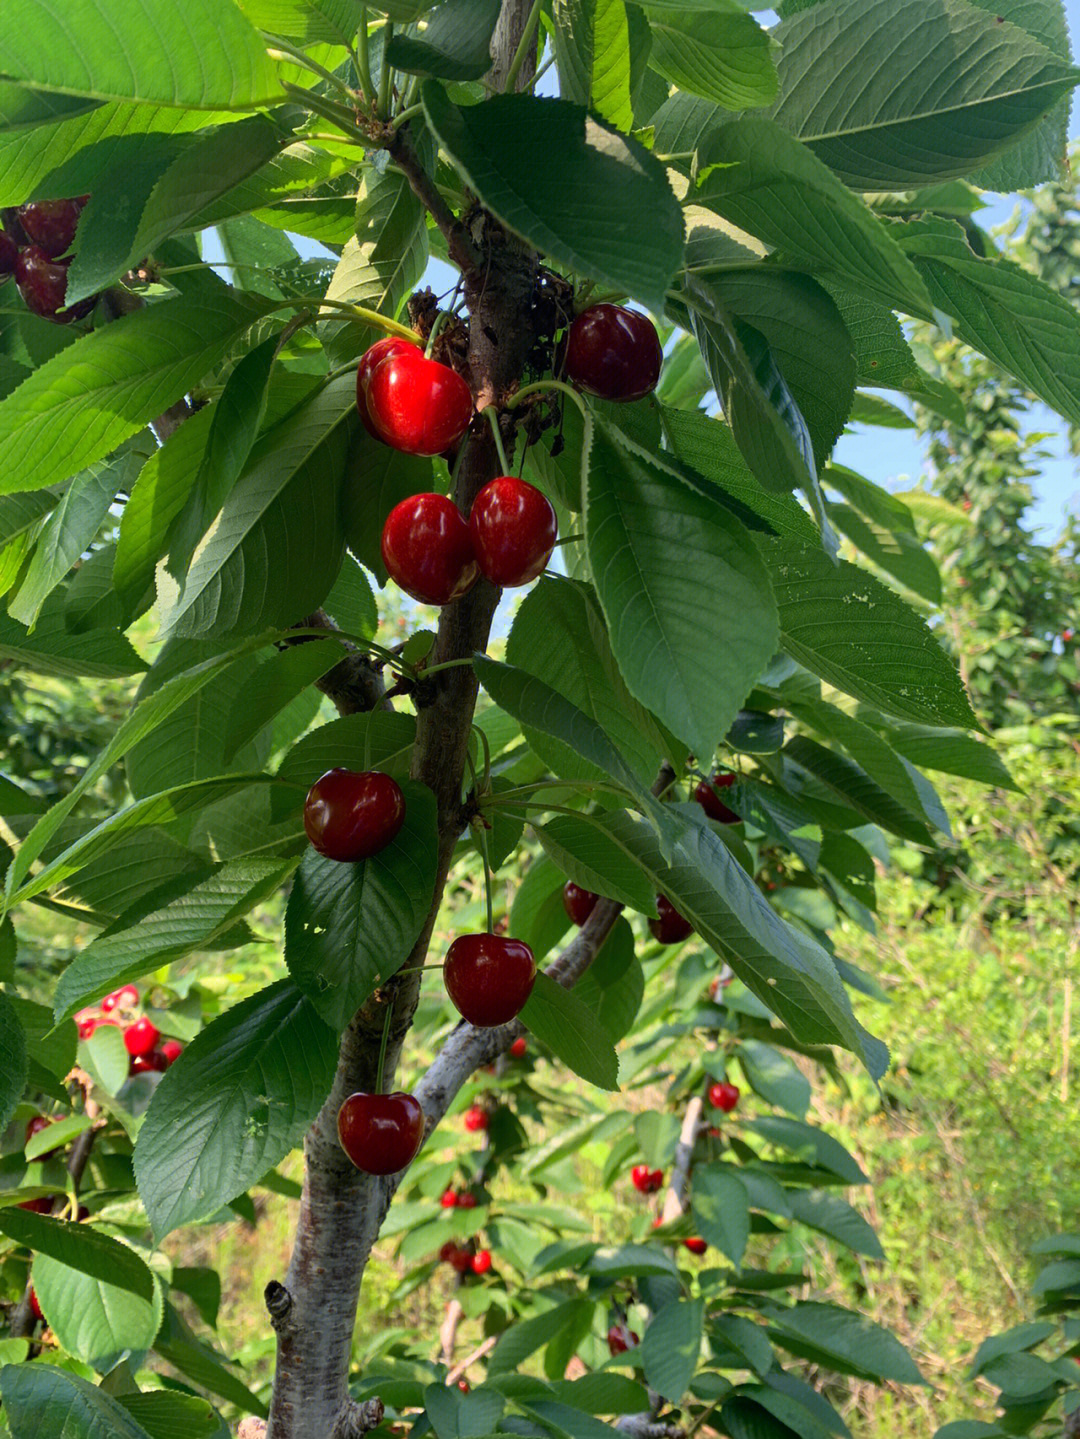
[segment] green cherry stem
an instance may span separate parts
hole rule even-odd
[[[431,329],[424,352],[425,358],[430,358],[435,343],[439,334],[451,316],[449,311],[444,310],[438,313]]]
[[[503,93],[512,93],[516,87],[516,81],[533,42],[536,29],[540,16],[541,0],[534,0],[526,21],[525,26],[508,71]]]
[[[385,1058],[387,1050],[389,1033],[394,1004],[393,997],[388,1004],[381,1037],[376,1080],[376,1093],[383,1093],[383,1082]]]
[[[506,403],[507,410],[513,410],[525,399],[531,396],[548,392],[560,392],[572,399],[579,409],[587,422],[590,417],[590,413],[583,399],[573,387],[564,382],[551,379],[534,382],[519,389]]]
[[[368,8],[363,6],[360,12],[360,18],[357,36],[357,69],[360,86],[366,100],[370,104],[376,95],[371,76],[368,43]]]
[[[487,831],[482,822],[477,824],[475,831],[483,862],[486,904],[487,933],[494,933],[493,920],[493,882],[489,854]]]
[[[505,475],[511,473],[504,447],[500,429],[497,410],[492,404],[484,408],[483,414],[490,424],[501,468],[501,473]]]
[[[282,38],[264,31],[262,34],[269,47],[268,52],[269,57],[279,62],[296,64],[322,79],[341,94],[349,104],[355,100],[355,95],[341,79],[312,59],[302,50],[295,47]]]
[[[470,727],[478,734],[484,755],[484,768],[481,786],[481,793],[487,793],[490,784],[491,768],[491,755],[490,746],[487,735],[480,726],[474,724]]]
[[[442,662],[443,663],[416,671],[420,677],[425,678],[451,668],[471,666],[473,662],[472,657]]]

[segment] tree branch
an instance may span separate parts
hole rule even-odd
[[[315,683],[315,687],[330,698],[341,716],[380,709],[389,710],[392,706],[385,696],[385,688],[380,668],[372,663],[371,657],[349,642],[343,642],[343,647],[349,652],[343,660]],[[324,629],[331,634],[339,630],[336,620],[320,608],[297,623],[296,629]],[[306,643],[314,636],[301,636],[281,641],[284,646]]]
[[[431,215],[446,240],[451,260],[465,273],[478,272],[483,268],[484,260],[483,254],[473,242],[464,224],[456,218],[409,142],[406,124],[396,131],[386,146],[390,157],[405,176],[414,193]]]

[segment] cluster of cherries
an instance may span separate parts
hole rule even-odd
[[[491,1270],[493,1261],[492,1252],[487,1248],[477,1248],[475,1240],[469,1240],[464,1246],[448,1240],[439,1250],[439,1260],[448,1263],[460,1275],[471,1274],[482,1277]],[[457,1191],[450,1187],[441,1195],[440,1203],[443,1208],[474,1209],[478,1202],[476,1194],[471,1190]]]
[[[415,494],[396,505],[384,523],[380,549],[388,573],[402,590],[421,602],[440,606],[462,597],[481,575],[502,589],[526,585],[543,573],[557,540],[557,520],[549,500],[535,487],[516,476],[500,475],[481,488],[466,518],[451,499],[436,493]],[[393,335],[377,342],[364,353],[357,370],[357,407],[362,422],[374,438],[406,454],[429,456],[452,453],[460,445],[475,415],[469,384],[456,371],[424,354],[416,343]],[[651,392],[659,377],[662,353],[655,329],[648,317],[615,305],[599,304],[583,312],[573,321],[567,337],[564,367],[568,378],[581,389],[611,400],[635,400]]]
[[[89,199],[88,195],[72,199],[33,201],[22,206],[16,211],[19,224],[29,243],[21,246],[7,231],[0,229],[0,283],[13,274],[28,310],[40,317],[60,323],[68,323],[83,318],[93,310],[97,296],[90,296],[65,309],[68,266],[74,257],[66,253],[73,242],[81,212]]]
[[[80,1039],[87,1039],[100,1027],[113,1027],[122,1031],[125,1048],[130,1058],[129,1076],[149,1072],[163,1072],[179,1059],[184,1047],[175,1039],[162,1039],[161,1032],[151,1019],[145,1015],[133,1017],[140,1002],[140,993],[136,986],[128,984],[105,996],[97,1009],[90,1007],[78,1011],[75,1017]]]

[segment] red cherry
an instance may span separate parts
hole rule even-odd
[[[638,1333],[632,1331],[624,1324],[617,1324],[610,1327],[607,1334],[607,1343],[612,1356],[627,1352],[631,1348],[636,1347],[640,1341]]]
[[[440,1197],[440,1203],[443,1208],[453,1208],[458,1206],[459,1200],[457,1193],[451,1188],[447,1188]]]
[[[631,1171],[631,1178],[633,1186],[641,1193],[646,1193],[650,1192],[649,1184],[650,1172],[647,1165],[635,1165]]]
[[[693,796],[701,806],[709,818],[721,823],[728,824],[739,822],[741,817],[720,800],[717,791],[732,786],[737,780],[737,775],[730,771],[719,770],[714,772],[709,781],[703,781],[695,788]]]
[[[672,944],[681,942],[694,932],[693,927],[674,907],[665,895],[657,895],[657,905],[659,917],[648,921],[648,926],[655,939],[663,944]]]
[[[708,1136],[713,1139],[722,1139],[722,1130],[715,1126],[710,1126],[707,1130]]]
[[[527,1042],[524,1036],[519,1036],[513,1042],[510,1047],[509,1052],[510,1056],[515,1059],[519,1059],[524,1057],[527,1051]]]
[[[663,1182],[663,1171],[660,1169],[655,1169],[649,1173],[648,1179],[649,1185],[649,1192],[657,1192],[662,1188]]]
[[[486,1273],[492,1268],[492,1257],[491,1252],[487,1249],[482,1249],[472,1257],[471,1264],[472,1272],[478,1276]]]
[[[17,244],[5,230],[0,229],[0,282],[13,273],[16,267],[19,252]]]
[[[53,262],[43,250],[35,246],[20,249],[14,273],[21,294],[29,310],[40,317],[63,323],[68,323],[88,315],[94,307],[97,299],[90,297],[64,309],[67,280],[67,260]]]
[[[563,887],[563,902],[565,910],[573,923],[579,926],[584,924],[598,901],[599,896],[578,886],[569,880]]]
[[[150,1054],[160,1040],[160,1032],[150,1019],[144,1016],[137,1020],[124,1030],[124,1044],[130,1056],[143,1057]]]
[[[29,1288],[28,1297],[29,1305],[31,1312],[36,1320],[41,1321],[45,1319],[35,1291],[32,1285]]]
[[[338,1133],[342,1148],[357,1168],[374,1175],[394,1174],[406,1168],[420,1149],[424,1135],[424,1114],[419,1102],[411,1093],[397,1091],[388,1094],[354,1093],[345,1100],[338,1113]]]
[[[1073,640],[1074,636],[1073,630],[1067,628],[1062,631],[1061,637],[1064,643],[1069,643]]]
[[[720,1082],[711,1084],[708,1091],[708,1102],[714,1107],[726,1112],[730,1112],[736,1108],[740,1095],[739,1087],[726,1082]]]
[[[389,335],[378,341],[369,348],[360,359],[357,371],[357,408],[364,427],[373,438],[381,439],[369,413],[367,398],[367,389],[374,369],[384,360],[392,356],[418,347],[401,336]]]
[[[175,1039],[168,1039],[162,1044],[160,1053],[165,1061],[165,1068],[169,1067],[174,1064],[183,1052],[184,1046]]]
[[[578,387],[607,400],[630,401],[642,398],[654,389],[658,381],[662,362],[662,349],[654,326],[647,316],[614,304],[600,303],[582,312],[571,325],[566,348],[565,368],[568,378]]]
[[[304,825],[308,838],[319,853],[334,861],[356,862],[373,856],[389,845],[403,827],[406,813],[404,795],[394,778],[377,771],[356,772],[340,768],[327,771],[309,789],[304,806]]]
[[[153,1072],[162,1072],[169,1066],[162,1052],[156,1050],[146,1055],[133,1056],[129,1065],[129,1077],[140,1073]]]
[[[528,999],[535,981],[536,967],[532,949],[522,941],[489,933],[460,935],[451,945],[445,957],[443,969],[445,985],[451,1001],[468,1022],[480,1027],[493,1027],[506,1023],[518,1014]]]
[[[465,1191],[459,1198],[459,1206],[465,1209],[473,1209],[477,1207],[478,1200],[476,1194],[471,1191]]]
[[[703,1238],[697,1237],[685,1238],[683,1242],[686,1248],[692,1253],[698,1256],[705,1254],[708,1247],[707,1243]]]
[[[391,510],[384,525],[381,543],[382,558],[390,576],[404,592],[421,602],[441,606],[461,597],[471,588],[479,574],[467,523],[455,504],[446,496],[425,492],[403,500]]]
[[[554,509],[540,490],[523,480],[510,476],[500,476],[484,485],[473,502],[469,518],[469,530],[479,569],[491,583],[503,587],[518,587],[529,583],[542,573],[551,555],[557,536],[557,522]]]
[[[489,1123],[488,1113],[478,1105],[473,1105],[466,1110],[464,1116],[464,1126],[467,1132],[481,1132],[487,1130]]]
[[[468,1381],[465,1378],[461,1378],[456,1381],[456,1386],[461,1393],[466,1394],[471,1393],[471,1387]]]
[[[31,1117],[26,1126],[24,1144],[28,1144],[33,1136],[51,1127],[57,1121],[40,1114]],[[61,1146],[44,1152],[37,1157],[43,1159],[53,1158],[61,1153]]]
[[[139,990],[133,985],[128,984],[106,996],[101,1002],[101,1007],[104,1012],[108,1013],[118,1008],[123,1009],[133,1009],[139,1004],[140,998]]]
[[[53,1196],[44,1196],[39,1198],[22,1202],[17,1207],[37,1214],[50,1215],[52,1211],[53,1201]]]
[[[473,398],[467,382],[451,368],[424,356],[418,346],[411,346],[387,356],[373,366],[364,386],[369,417],[379,439],[399,451],[424,456],[435,456],[456,448],[466,432],[474,414]]]
[[[54,259],[64,255],[73,242],[81,212],[90,196],[73,199],[33,201],[19,207],[17,212],[20,223],[29,240],[49,257]]]
[[[444,1262],[450,1262],[457,1252],[458,1246],[452,1241],[448,1241],[441,1246],[438,1255],[439,1259]]]
[[[460,1274],[464,1274],[470,1272],[472,1261],[472,1254],[468,1248],[455,1248],[454,1252],[450,1257],[449,1261],[456,1272]]]

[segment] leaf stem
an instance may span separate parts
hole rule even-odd
[[[490,424],[497,452],[502,474],[506,475],[510,473],[510,469],[503,443],[499,422],[497,408],[493,405],[489,405],[482,412]]]
[[[471,657],[470,657],[446,661],[432,667],[423,669],[418,673],[424,678],[452,668],[470,666],[474,663]]]
[[[521,37],[508,70],[504,87],[504,93],[512,93],[516,87],[516,81],[534,40],[536,28],[540,18],[541,0],[533,0],[531,8]]]
[[[387,120],[389,113],[389,106],[391,87],[392,69],[388,61],[387,52],[394,33],[394,26],[392,21],[387,19],[383,32],[383,43],[381,68],[377,104],[377,113],[380,119]]]
[[[390,122],[391,129],[395,131],[413,118],[423,113],[423,105],[418,103],[409,106],[399,112]]]
[[[588,409],[582,397],[567,383],[552,379],[547,379],[534,382],[519,389],[506,403],[505,408],[509,410],[515,409],[525,398],[548,391],[557,391],[563,393],[573,400],[581,412],[584,419],[588,421],[590,417]]]
[[[366,100],[369,104],[375,99],[375,91],[371,76],[368,43],[368,6],[362,6],[360,13],[360,18],[357,36],[357,70],[360,86]]]
[[[337,76],[309,57],[305,52],[284,39],[263,30],[262,35],[269,46],[268,53],[272,59],[294,62],[322,79],[343,95],[350,104],[355,101],[355,93]]]

